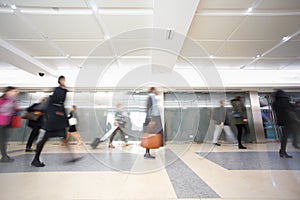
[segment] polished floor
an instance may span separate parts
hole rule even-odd
[[[210,144],[168,144],[164,147],[157,150],[151,150],[156,159],[143,159],[144,149],[140,147],[138,143],[133,143],[126,147],[119,143],[115,143],[116,149],[109,149],[106,144],[101,144],[94,150],[88,145],[71,145],[72,152],[55,142],[48,142],[40,159],[47,165],[41,169],[29,165],[35,153],[24,153],[24,145],[16,143],[10,143],[8,148],[10,156],[15,158],[14,163],[0,163],[0,200],[7,200],[21,199],[25,200],[46,199],[95,200],[100,199],[157,200],[189,199],[260,200],[280,199],[285,200],[298,200],[300,196],[300,152],[288,144],[288,152],[293,155],[293,159],[284,159],[279,157],[278,152],[279,143],[257,144],[244,144],[249,148],[245,150],[238,150],[237,145],[227,144],[217,147]],[[81,160],[75,163],[69,162],[72,156],[81,156]]]

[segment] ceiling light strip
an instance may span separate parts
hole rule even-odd
[[[254,60],[253,60],[249,63],[241,67],[240,69],[244,69],[248,66],[252,64],[261,59],[261,57],[262,57],[268,54],[274,50],[279,47],[286,42],[290,40],[294,37],[298,35],[299,33],[300,35],[300,29],[294,33],[293,34],[288,36],[290,38],[287,40],[283,40],[283,39],[277,44],[268,50],[261,54],[260,55],[259,57],[256,56]]]

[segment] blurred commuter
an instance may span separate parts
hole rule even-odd
[[[144,127],[147,127],[148,126],[150,122],[155,122],[150,124],[154,124],[155,127],[152,127],[150,128],[155,130],[150,131],[156,134],[161,134],[161,138],[163,138],[163,130],[161,118],[159,108],[157,104],[156,94],[157,96],[158,94],[158,92],[156,88],[155,87],[151,87],[149,91],[147,103],[146,117],[144,125]],[[156,159],[154,155],[153,157],[150,153],[150,149],[148,148],[146,148],[146,153],[145,151],[144,158]],[[161,141],[161,146],[163,146],[163,141]]]
[[[298,122],[299,124],[299,118],[298,120],[293,106],[290,102],[290,100],[287,94],[282,90],[277,90],[274,95],[274,100],[272,104],[272,108],[274,112],[276,119],[276,123],[280,128],[281,126],[281,147],[279,153],[280,157],[287,158],[292,158],[292,156],[288,155],[286,151],[286,149],[288,134],[293,132],[293,126]]]
[[[238,142],[238,148],[241,149],[247,149],[246,147],[242,145],[242,138],[243,130],[246,130],[246,125],[248,121],[247,116],[246,108],[243,102],[241,101],[242,97],[240,96],[236,96],[235,98],[231,100],[232,108],[233,106],[232,117],[233,117],[232,120],[233,124],[235,124],[237,128],[238,132],[237,136]]]
[[[117,107],[117,110],[115,114],[115,120],[114,125],[118,127],[114,130],[114,131],[110,137],[109,146],[109,148],[115,148],[112,143],[115,136],[118,131],[120,132],[121,136],[125,143],[125,146],[128,146],[126,136],[125,138],[125,133],[123,129],[124,129],[127,122],[126,123],[126,118],[123,114],[122,108],[123,110],[123,105],[119,103],[116,107]]]
[[[220,142],[219,144],[218,141],[218,140],[223,130],[224,130],[227,139],[229,138],[232,142],[237,143],[237,141],[229,125],[229,118],[227,110],[225,107],[226,103],[225,104],[225,100],[221,100],[220,103],[220,107],[214,109],[212,118],[215,124],[215,128],[213,136],[213,144],[217,146],[221,146]]]
[[[16,103],[16,99],[19,93],[17,88],[9,86],[4,89],[3,94],[0,98],[0,148],[2,157],[1,158],[0,162],[12,162],[15,160],[14,159],[8,156],[7,153],[7,143],[9,131],[10,126],[12,118],[15,112],[19,109]]]
[[[34,140],[38,137],[40,129],[41,129],[43,120],[43,112],[44,112],[42,104],[45,103],[46,99],[47,98],[42,98],[39,103],[35,103],[28,108],[27,107],[27,112],[31,112],[35,114],[36,115],[36,119],[35,120],[31,119],[28,120],[28,126],[31,127],[32,130],[27,142],[25,152],[32,152],[35,150],[31,148]]]
[[[70,125],[67,134],[67,136],[63,142],[63,145],[67,145],[68,142],[71,136],[77,141],[77,145],[81,145],[82,143],[82,141],[80,135],[78,134],[76,126],[78,123],[79,122],[78,117],[76,110],[76,106],[74,104],[70,109],[70,113],[68,114],[69,124]]]
[[[298,149],[300,148],[300,123],[296,123],[294,127],[294,133],[293,142],[293,146]],[[295,104],[295,112],[297,116],[298,119],[300,119],[300,101],[297,101]]]
[[[65,110],[64,103],[66,98],[67,90],[65,84],[65,78],[64,76],[60,76],[58,80],[59,85],[60,86],[55,88],[53,93],[52,96],[50,96],[48,100],[48,104],[45,115],[45,130],[46,130],[45,134],[43,138],[37,145],[36,153],[31,165],[37,167],[44,167],[45,165],[44,163],[40,161],[40,155],[43,148],[48,139],[53,137],[57,137],[66,138],[66,129],[69,125],[67,115]],[[75,161],[79,160],[79,158],[75,158],[73,154],[72,155],[72,160],[70,160],[75,162]],[[69,149],[68,145],[67,146]]]

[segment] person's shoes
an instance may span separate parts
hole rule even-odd
[[[74,163],[82,159],[84,157],[80,156],[75,158],[74,158],[68,161],[68,163]]]
[[[147,159],[155,159],[155,156],[153,156],[149,153],[145,153],[147,154],[144,154],[144,158]]]
[[[35,150],[31,148],[27,148],[26,147],[25,152],[34,152]]]
[[[42,162],[38,161],[35,160],[31,162],[31,165],[37,167],[43,167],[46,165]]]
[[[286,151],[281,151],[280,149],[279,154],[281,158],[294,158],[292,157],[294,156],[288,155]]]
[[[238,148],[241,149],[247,149],[247,147],[241,145],[240,144]]]
[[[108,147],[110,148],[114,148],[116,147],[111,144],[110,143]]]
[[[221,146],[221,144],[217,143],[213,143],[213,145],[217,146]]]
[[[80,146],[84,143],[80,142],[76,144],[78,145],[79,146]]]
[[[300,149],[300,145],[293,143],[293,147],[297,149]]]
[[[124,144],[125,147],[130,145],[127,143]]]
[[[1,162],[13,162],[14,160],[14,159],[8,156],[4,156],[6,157],[2,157],[0,161]]]

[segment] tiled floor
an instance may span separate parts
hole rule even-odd
[[[179,199],[197,199],[252,200],[256,199],[265,200],[275,199],[298,200],[300,196],[300,151],[288,146],[289,153],[293,155],[294,159],[283,159],[278,156],[278,143],[260,144],[246,144],[247,150],[238,150],[236,145],[226,144],[216,148],[210,144],[169,144],[165,147],[158,150],[151,150],[156,156],[156,160],[147,160],[143,158],[144,149],[137,144],[133,144],[127,147],[117,144],[117,149],[108,149],[105,144],[100,145],[97,149],[93,150],[87,145],[80,146],[72,145],[73,153],[84,158],[74,164],[68,162],[71,157],[70,152],[60,145],[48,143],[41,158],[47,165],[43,168],[37,168],[29,166],[34,154],[23,152],[24,145],[14,144],[9,144],[9,151],[16,161],[12,163],[0,163],[0,200],[7,200],[20,199],[24,200],[43,199],[78,199],[86,200],[107,199],[152,199],[166,199],[170,200]]]

